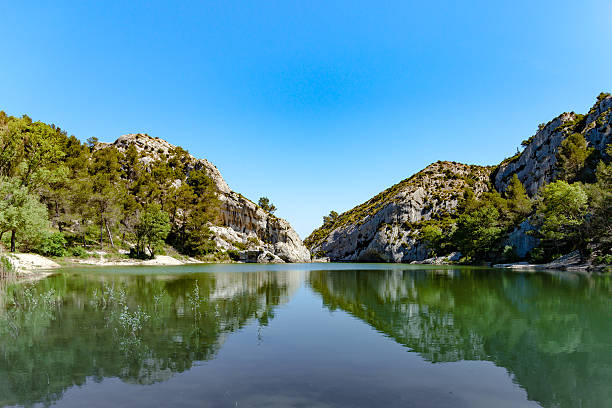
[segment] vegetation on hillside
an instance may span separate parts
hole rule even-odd
[[[311,250],[319,247],[333,232],[360,225],[387,205],[404,197],[399,193],[413,194],[420,185],[426,190],[424,210],[445,200],[459,197],[455,208],[449,212],[442,207],[417,222],[401,226],[412,238],[425,245],[429,256],[444,255],[458,250],[463,255],[462,262],[479,263],[484,261],[507,262],[518,260],[515,248],[507,244],[509,235],[527,221],[529,233],[541,243],[527,255],[532,262],[546,262],[577,249],[583,260],[589,260],[597,264],[612,264],[612,145],[604,153],[590,146],[585,139],[586,115],[574,115],[561,126],[566,136],[559,147],[556,159],[556,171],[553,182],[542,187],[535,197],[529,197],[516,174],[510,179],[505,191],[496,191],[490,182],[480,192],[473,189],[478,177],[464,177],[466,183],[453,185],[463,165],[456,164],[451,172],[436,167],[435,171],[443,183],[436,183],[436,177],[427,177],[428,170],[437,163],[388,189],[366,202],[340,215],[334,213],[324,217],[323,224],[304,241]],[[610,112],[606,110],[596,119],[595,126],[606,126]],[[520,158],[520,152],[494,169],[486,168],[494,179],[499,167]],[[533,137],[523,143],[526,147],[533,141]],[[316,256],[325,256],[325,251],[318,251]],[[598,98],[599,102],[609,95],[603,94]],[[447,194],[452,190],[452,197]]]
[[[403,194],[421,189],[434,192],[430,198],[430,205],[439,204],[449,200],[458,200],[462,195],[465,187],[477,185],[479,190],[485,189],[489,179],[490,167],[471,165],[466,165],[454,162],[440,161],[429,166],[425,169],[385,190],[366,202],[342,214],[332,211],[328,216],[323,216],[323,225],[311,233],[303,242],[311,249],[322,242],[332,231],[347,225],[361,225],[370,216],[381,210],[386,206],[400,201]],[[445,217],[441,213],[440,218]]]
[[[191,166],[193,159],[186,151],[178,147],[153,161],[142,160],[143,154],[132,145],[123,152],[113,147],[99,144],[93,138],[83,143],[56,126],[32,121],[27,115],[17,119],[0,111],[0,244],[11,250],[31,251],[48,255],[83,254],[83,248],[99,247],[131,249],[135,257],[151,257],[168,243],[189,256],[203,256],[216,250],[206,226],[218,219],[219,207],[214,183],[203,170],[196,170]]]

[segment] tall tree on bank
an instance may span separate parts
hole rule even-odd
[[[21,239],[32,239],[40,235],[48,226],[47,209],[44,205],[40,203],[37,196],[28,192],[27,188],[21,184],[20,180],[16,178],[2,178],[0,181],[0,241],[3,234],[7,232],[11,232],[10,245],[11,252],[15,252],[16,248],[16,242],[19,234]]]
[[[138,223],[135,228],[136,232],[136,256],[139,258],[149,257],[154,258],[155,254],[162,246],[171,228],[168,214],[162,210],[158,204],[149,204],[141,213]],[[146,252],[148,249],[148,255]]]
[[[587,203],[588,199],[587,195],[580,183],[569,184],[561,179],[545,186],[541,192],[541,199],[538,208],[538,214],[541,218],[540,232],[545,242],[552,246],[557,250],[583,248],[585,240],[583,225],[588,213]]]

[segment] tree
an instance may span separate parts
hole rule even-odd
[[[272,214],[278,209],[270,202],[269,198],[265,197],[261,197],[260,199],[259,197],[258,205],[265,211],[271,214]]]
[[[99,143],[99,139],[96,137],[91,137],[87,139],[86,142],[90,149],[92,149]]]
[[[118,204],[120,198],[126,193],[121,185],[119,155],[117,150],[108,148],[96,151],[94,155],[89,169],[91,186],[90,203],[99,224],[100,230],[100,246],[103,247],[103,239],[105,230],[112,247],[114,244],[111,229],[119,215],[120,209]]]
[[[205,255],[215,250],[216,246],[212,240],[209,225],[218,222],[220,205],[215,184],[209,176],[202,170],[194,170],[189,173],[188,181],[172,188],[169,194],[170,200],[169,208],[173,222],[173,226],[169,240],[182,251],[194,256]]]
[[[531,200],[529,198],[523,185],[519,179],[516,172],[511,179],[505,191],[505,196],[508,201],[508,206],[511,212],[512,212],[516,215],[517,221],[527,216],[531,212],[532,206]]]
[[[541,195],[541,199],[537,211],[541,218],[541,226],[540,231],[544,239],[551,243],[558,249],[565,244],[574,247],[580,248],[584,240],[582,227],[587,213],[587,206],[588,198],[586,193],[580,183],[576,183],[570,184],[565,181],[559,180],[545,186],[542,190]]]
[[[332,224],[339,218],[339,214],[335,211],[331,210],[328,216],[323,216],[323,224]]]
[[[0,180],[0,239],[5,232],[11,232],[11,241],[10,248],[11,252],[15,252],[16,248],[16,239],[18,234],[22,234],[22,239],[30,239],[39,236],[48,226],[47,210],[45,206],[39,202],[38,197],[28,192],[27,188],[21,185],[21,181],[16,178],[5,178]]]
[[[136,256],[141,258],[146,256],[147,249],[150,257],[153,258],[155,254],[162,246],[171,228],[168,214],[162,210],[158,204],[149,204],[141,214],[136,229]]]
[[[453,235],[453,240],[461,252],[466,255],[473,257],[478,257],[485,256],[489,251],[493,250],[501,238],[503,230],[499,225],[500,213],[491,203],[486,203],[478,208],[468,213],[461,214],[458,219],[457,224],[457,228]]]
[[[561,142],[558,152],[557,157],[561,179],[570,182],[581,180],[581,177],[588,157],[593,152],[593,148],[589,148],[583,135],[579,133],[573,133]]]
[[[600,160],[596,170],[596,183],[586,186],[586,191],[589,199],[590,215],[587,219],[588,235],[594,238],[596,248],[605,254],[611,253],[612,249],[612,163],[606,163]],[[608,157],[612,157],[612,144],[609,144],[607,150]]]
[[[440,227],[433,225],[428,224],[423,227],[420,232],[420,237],[422,241],[426,244],[427,248],[435,254],[443,237],[443,233]]]

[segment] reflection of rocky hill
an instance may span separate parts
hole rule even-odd
[[[420,354],[427,360],[434,362],[465,360],[488,360],[506,368],[526,390],[530,398],[548,407],[594,407],[612,399],[612,351],[610,343],[612,336],[612,299],[604,280],[559,282],[559,277],[548,275],[495,275],[483,272],[462,270],[453,272],[393,271],[311,272],[310,284],[330,309],[342,309],[365,321],[373,327]]]
[[[229,334],[255,318],[265,325],[274,315],[274,308],[287,301],[301,283],[302,274],[261,272],[247,273],[208,274],[166,279],[153,279],[143,276],[120,277],[72,276],[57,276],[37,283],[30,292],[17,294],[17,301],[22,307],[12,307],[0,313],[0,405],[31,405],[40,401],[47,405],[61,398],[65,389],[87,382],[87,378],[117,377],[127,382],[145,384],[168,380],[175,373],[190,369],[194,362],[213,358]],[[138,306],[142,313],[149,316],[138,319]],[[28,297],[39,301],[26,303]]]

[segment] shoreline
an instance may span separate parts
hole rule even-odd
[[[182,260],[166,255],[159,255],[152,259],[145,260],[133,259],[106,259],[102,255],[98,258],[92,257],[84,259],[69,257],[59,258],[55,260],[37,254],[27,253],[6,253],[4,254],[12,265],[14,277],[20,280],[29,278],[36,279],[51,275],[55,269],[78,266],[171,266],[206,263],[193,258],[187,258]]]
[[[152,259],[147,260],[115,258],[106,259],[101,252],[99,257],[92,257],[84,259],[71,257],[58,258],[54,260],[37,254],[25,253],[4,253],[14,267],[14,278],[21,280],[37,280],[53,274],[55,269],[85,266],[99,267],[116,266],[173,266],[217,263],[222,264],[241,263],[243,262],[210,262],[202,261],[192,258],[178,259],[168,255],[159,255]],[[450,267],[454,266],[471,267],[484,267],[498,269],[508,269],[520,272],[540,272],[551,271],[587,274],[597,273],[604,274],[611,265],[597,265],[578,263],[575,254],[569,254],[560,259],[544,264],[532,264],[525,262],[483,265],[471,265],[449,262],[447,257],[428,259],[420,262],[413,261],[405,265],[441,266]],[[321,264],[334,262],[327,259],[315,259],[309,263],[317,263]]]

